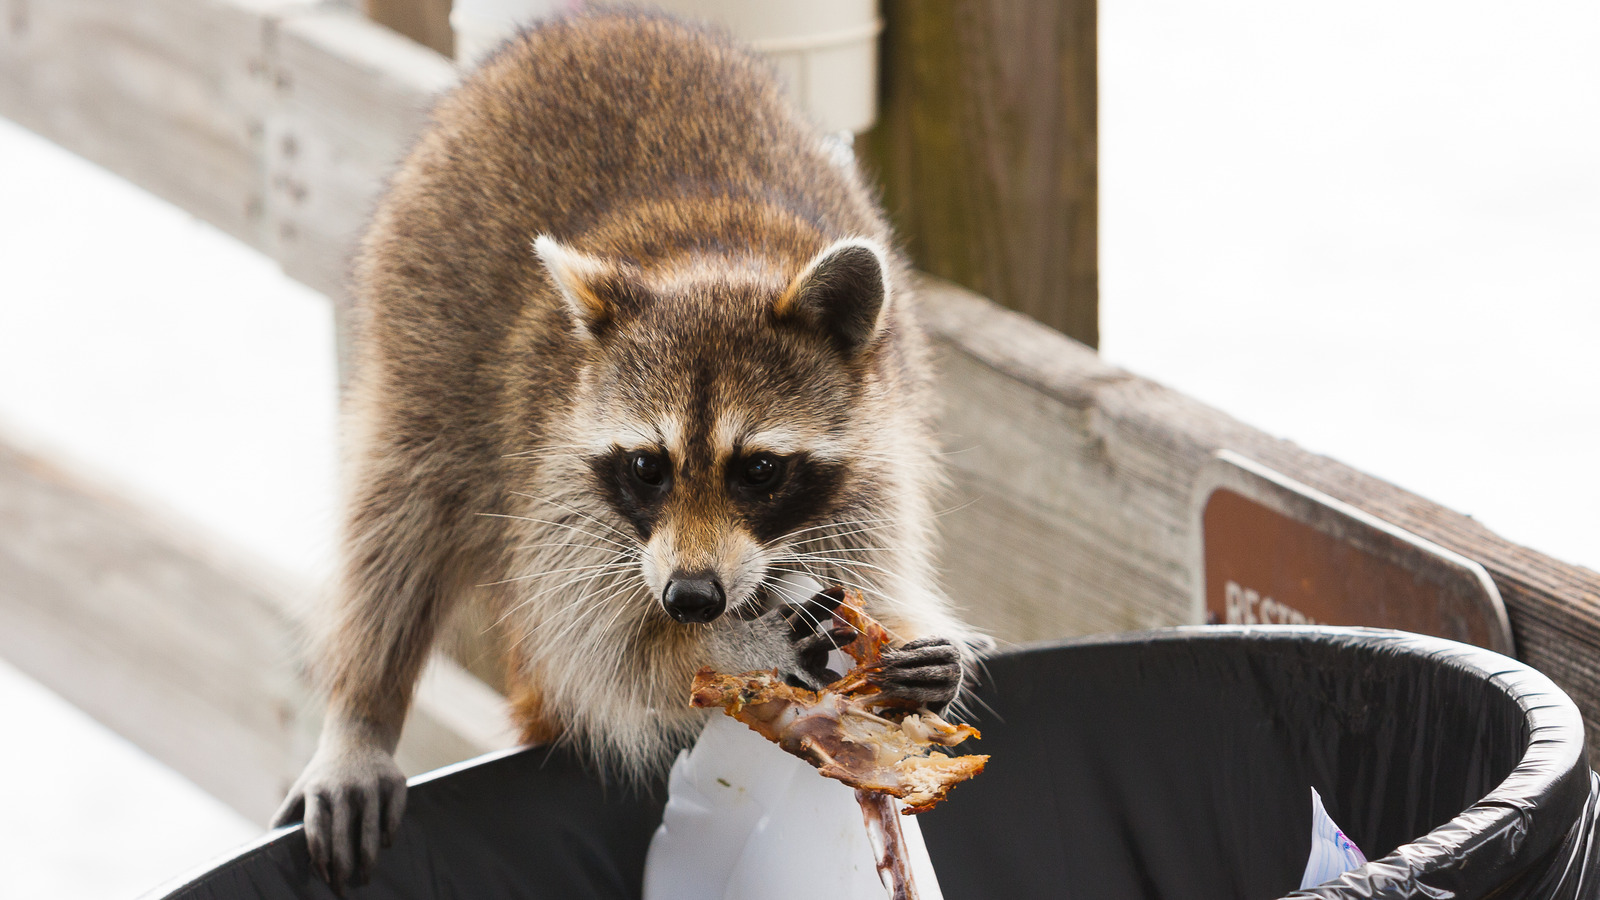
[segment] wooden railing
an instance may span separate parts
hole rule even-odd
[[[946,585],[975,621],[1008,641],[1188,622],[1194,580],[1192,495],[1202,468],[1217,450],[1230,449],[1484,565],[1504,598],[1520,655],[1565,688],[1584,710],[1593,747],[1600,741],[1600,575],[1505,541],[1464,516],[1259,431],[1170,389],[1106,364],[1084,345],[961,289],[929,279],[920,292],[921,313],[936,342],[945,407],[941,427],[953,484],[942,519]],[[204,218],[278,260],[290,275],[332,296],[338,309],[349,250],[388,171],[422,123],[433,96],[455,83],[456,71],[445,59],[345,10],[269,0],[10,0],[0,39],[0,112]],[[261,819],[308,751],[314,713],[298,685],[291,601],[310,590],[252,570],[30,458],[0,450],[0,653],[247,814]],[[413,769],[503,741],[482,686],[442,661],[430,675],[404,745]]]

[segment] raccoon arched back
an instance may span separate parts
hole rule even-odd
[[[825,332],[846,356],[854,355],[872,344],[881,331],[889,299],[885,253],[876,243],[865,239],[852,238],[837,241],[819,253],[795,279],[774,304],[773,311],[778,320],[796,321]]]

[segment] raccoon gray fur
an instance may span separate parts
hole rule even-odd
[[[784,572],[863,590],[870,613],[907,645],[889,658],[888,689],[930,704],[947,702],[961,683],[964,656],[982,640],[955,617],[933,581],[931,496],[937,479],[926,346],[915,322],[905,267],[870,190],[785,96],[766,65],[715,33],[655,15],[611,12],[550,21],[516,37],[435,108],[432,124],[390,183],[356,261],[351,380],[346,397],[346,506],[340,582],[324,624],[318,669],[330,702],[320,747],[278,819],[305,818],[312,857],[334,885],[360,880],[403,809],[404,783],[391,757],[420,669],[451,613],[467,601],[492,610],[507,643],[510,691],[525,738],[567,740],[613,771],[651,772],[698,732],[706,714],[687,708],[687,688],[696,668],[799,670],[794,631],[773,614]]]

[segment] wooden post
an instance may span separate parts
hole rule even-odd
[[[451,0],[364,0],[363,7],[368,17],[452,59],[455,52],[454,36],[450,23]]]
[[[971,288],[1094,347],[1098,340],[1096,0],[1053,0],[1047,3],[1016,3],[1009,0],[952,0],[936,3],[884,0],[885,30],[882,51],[882,99],[879,125],[860,142],[864,164],[881,176],[886,205],[917,267]]]

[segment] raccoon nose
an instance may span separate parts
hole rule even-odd
[[[722,614],[726,606],[726,596],[720,581],[708,572],[680,573],[667,584],[663,597],[663,606],[668,614],[680,623],[709,623]]]

